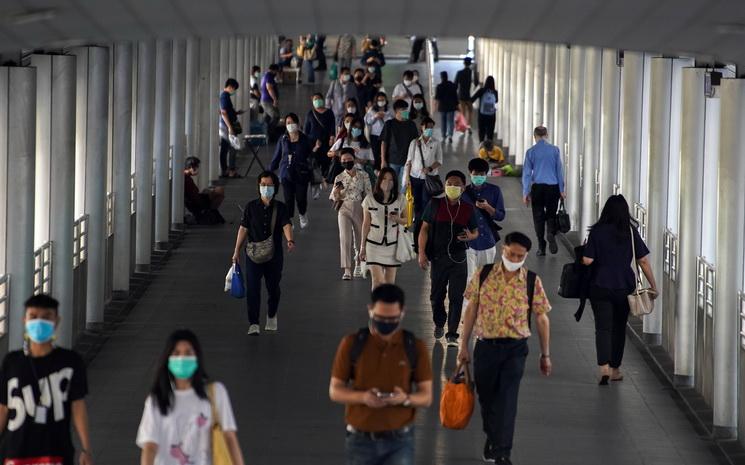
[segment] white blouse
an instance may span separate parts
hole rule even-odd
[[[425,179],[425,174],[423,173],[422,158],[427,168],[430,167],[436,162],[443,163],[442,145],[431,137],[426,143],[421,136],[411,142],[408,150],[407,163],[411,162],[410,172],[410,176],[420,179]],[[437,175],[440,169],[435,169],[429,174]],[[421,143],[421,153],[419,147],[419,143]]]
[[[367,242],[378,245],[392,245],[397,243],[400,225],[389,218],[389,213],[396,212],[401,218],[405,211],[405,199],[403,195],[399,194],[398,198],[389,204],[383,204],[377,201],[372,194],[367,196],[362,204],[363,208],[369,213],[371,218],[370,229],[366,239]]]

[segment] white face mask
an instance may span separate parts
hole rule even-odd
[[[293,123],[291,123],[286,125],[288,133],[294,133],[298,132],[298,125]]]
[[[513,262],[506,258],[503,253],[502,257],[502,261],[505,268],[508,272],[514,272],[518,270],[524,265],[525,261],[525,259],[524,259],[520,262]]]
[[[403,80],[403,84],[408,87],[409,86],[411,86],[412,82],[411,80]]]

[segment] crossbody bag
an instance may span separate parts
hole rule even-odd
[[[274,236],[276,224],[277,212],[277,206],[275,202],[273,209],[270,230],[270,234],[268,238],[262,241],[252,242],[247,242],[246,248],[246,252],[251,261],[257,264],[262,264],[268,262],[273,258],[275,251]]]
[[[432,197],[436,197],[444,193],[444,187],[441,179],[439,175],[435,175],[425,174],[425,188],[428,194]],[[417,140],[417,144],[422,166],[422,171],[427,167],[424,160],[422,147],[421,144],[421,140]]]

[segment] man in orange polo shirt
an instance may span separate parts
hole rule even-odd
[[[404,292],[394,284],[384,284],[373,290],[369,312],[369,326],[345,337],[340,343],[333,365],[329,392],[332,401],[345,405],[347,463],[357,465],[414,465],[414,426],[415,408],[428,407],[432,401],[432,372],[430,358],[424,343],[400,327],[404,314]]]

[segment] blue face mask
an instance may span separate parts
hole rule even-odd
[[[55,323],[45,319],[34,319],[26,321],[25,326],[26,333],[31,341],[35,343],[41,344],[49,342],[54,335],[55,327]]]
[[[273,198],[275,191],[275,190],[274,186],[260,186],[259,188],[261,197],[268,198],[268,199]]]
[[[429,138],[431,138],[433,134],[433,128],[427,128],[423,130],[423,136]]]
[[[476,186],[480,186],[484,184],[487,180],[487,176],[485,175],[471,175],[471,179],[472,183]]]
[[[359,137],[362,133],[362,129],[355,127],[354,126],[351,130],[351,134],[353,138],[355,138]]]
[[[190,379],[198,368],[197,356],[170,356],[168,362],[168,369],[173,376],[178,379]]]

